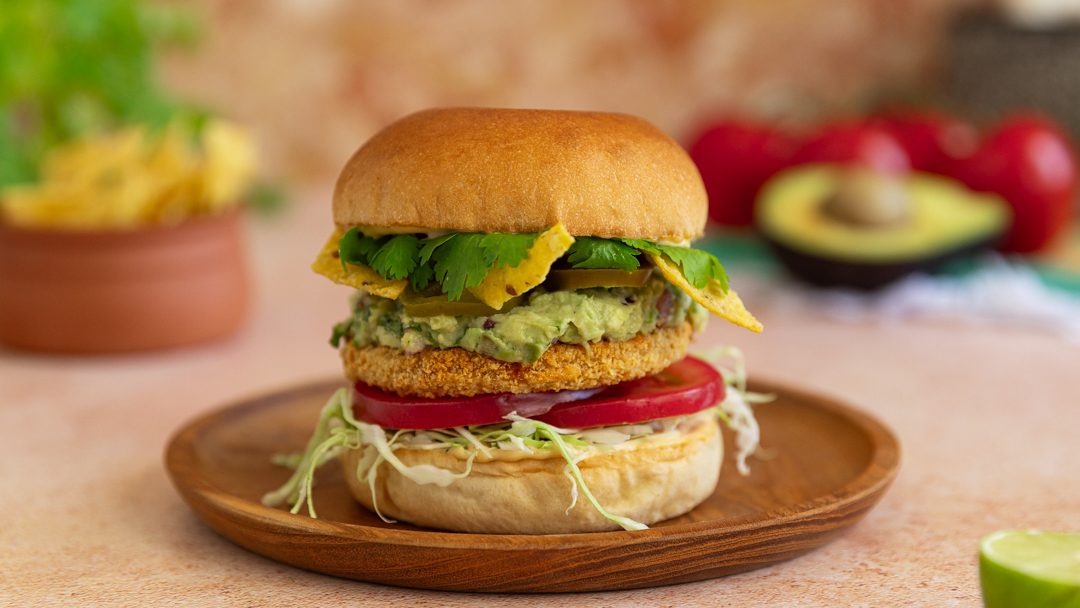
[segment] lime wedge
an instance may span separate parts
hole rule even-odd
[[[1035,530],[1006,530],[993,533],[983,538],[980,544],[980,576],[985,608],[1080,608],[1080,533],[1058,533]]]

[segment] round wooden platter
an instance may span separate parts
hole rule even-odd
[[[826,397],[763,382],[751,383],[754,390],[776,394],[777,400],[755,408],[762,430],[763,456],[751,459],[751,475],[740,477],[728,452],[716,492],[693,512],[643,531],[550,535],[494,535],[451,533],[383,522],[350,498],[339,466],[328,465],[318,472],[315,499],[319,520],[260,505],[260,496],[284,482],[290,472],[269,463],[272,453],[302,450],[324,402],[341,381],[312,384],[259,397],[210,413],[181,429],[170,442],[165,455],[166,466],[179,492],[199,517],[224,537],[256,553],[302,568],[357,580],[415,588],[489,592],[567,592],[642,588],[718,577],[788,560],[822,545],[859,520],[878,501],[896,474],[900,451],[894,435],[874,418]]]

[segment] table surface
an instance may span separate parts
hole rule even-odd
[[[347,291],[310,273],[307,266],[330,229],[328,204],[295,205],[284,217],[256,221],[249,234],[257,297],[250,321],[237,336],[212,345],[158,354],[97,358],[43,357],[0,350],[0,535],[0,604],[37,605],[75,604],[232,606],[406,604],[412,606],[620,605],[979,606],[976,553],[980,536],[1004,527],[1080,528],[1080,402],[1079,345],[1059,337],[1011,328],[933,323],[852,324],[778,308],[744,293],[768,329],[756,336],[714,320],[696,346],[738,344],[746,353],[752,374],[833,394],[872,412],[895,430],[904,449],[901,471],[891,490],[865,520],[826,547],[790,562],[723,579],[648,590],[526,598],[417,591],[363,584],[302,571],[256,556],[225,541],[199,522],[175,493],[162,466],[162,450],[171,433],[188,419],[225,403],[257,393],[339,373],[336,353],[325,344],[330,325],[345,315]]]

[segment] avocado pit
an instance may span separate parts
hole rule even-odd
[[[855,227],[878,229],[897,228],[911,223],[911,198],[901,177],[860,168],[849,170],[839,179],[835,190],[822,201],[822,212],[826,217]]]

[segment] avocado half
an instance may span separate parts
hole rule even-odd
[[[936,175],[917,173],[895,178],[897,191],[890,195],[902,199],[902,214],[878,225],[842,218],[831,203],[852,177],[852,168],[836,165],[805,165],[780,173],[767,184],[757,201],[756,220],[758,230],[783,265],[796,277],[818,286],[840,286],[868,289],[879,288],[915,272],[934,272],[947,262],[992,246],[1004,235],[1011,218],[1008,206],[996,196],[972,192],[958,182]],[[854,190],[857,196],[875,196],[874,190]],[[846,195],[851,198],[853,190],[849,188]]]

